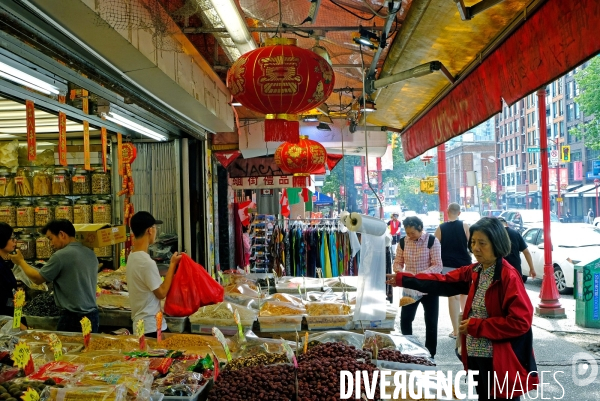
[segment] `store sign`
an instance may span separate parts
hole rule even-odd
[[[34,102],[30,100],[26,100],[26,114],[27,136],[27,142],[28,160],[32,161],[36,159],[37,149],[36,141],[35,118],[35,109]]]
[[[59,160],[59,164],[63,166],[67,166],[67,150],[66,127],[66,114],[62,112],[59,112],[59,142],[58,146]]]
[[[259,177],[239,177],[231,179],[233,189],[262,189],[289,188],[293,188],[293,176],[281,176]]]
[[[231,178],[254,177],[261,177],[284,176],[287,174],[274,162],[274,157],[259,157],[261,158],[242,159],[238,158],[231,162],[231,163],[227,168]]]
[[[89,122],[84,120],[83,123],[83,135],[84,157],[84,169],[89,171],[90,169],[91,171],[90,154],[90,145]]]
[[[549,174],[549,185],[556,187],[557,183],[557,170],[555,167],[554,169],[550,169],[548,170]],[[560,181],[561,187],[565,184],[569,183],[568,182],[568,169],[566,168],[560,168]]]
[[[103,171],[106,172],[107,170],[107,131],[105,127],[101,127],[101,137],[102,155]]]

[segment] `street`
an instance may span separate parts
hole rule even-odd
[[[520,399],[524,401],[532,399],[593,401],[600,399],[600,373],[598,367],[600,363],[600,329],[587,329],[575,325],[575,301],[572,295],[564,295],[560,300],[567,315],[567,319],[547,319],[533,315],[534,350],[539,372],[543,372],[544,386],[537,395],[535,391]],[[452,330],[448,312],[447,298],[440,296],[440,310],[438,324],[438,345],[435,360],[440,370],[457,372],[462,369],[462,364],[455,355],[455,340],[447,336]],[[420,306],[413,324],[413,333],[425,344],[425,329],[422,306]],[[541,280],[529,280],[525,286],[534,307],[539,303]],[[592,360],[590,364],[581,363],[573,364],[574,355]],[[394,300],[400,299],[400,289],[395,287]],[[591,382],[583,386],[575,384],[576,379],[579,383]],[[399,319],[395,329],[399,332]],[[596,371],[594,381],[589,377],[594,375]]]

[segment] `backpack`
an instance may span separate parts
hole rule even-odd
[[[431,249],[435,241],[435,236],[431,234],[429,234],[427,248],[430,249]],[[400,238],[399,243],[402,250],[403,251],[404,251],[405,239],[405,237],[401,237],[403,238]]]

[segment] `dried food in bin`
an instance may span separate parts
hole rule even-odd
[[[31,301],[27,302],[23,309],[23,314],[30,316],[51,317],[60,316],[62,312],[62,309],[56,305],[54,298],[53,292],[45,292],[35,296]],[[43,340],[43,336],[39,336],[38,340]]]
[[[212,305],[209,305],[201,307],[193,314],[189,318],[192,323],[209,319],[214,320],[229,320],[234,326],[234,312],[237,310],[242,321],[252,321],[256,320],[256,311],[245,307],[227,302],[223,302]]]
[[[272,295],[266,299],[267,301],[272,300],[272,301],[285,302],[294,304],[299,305],[303,305],[303,302],[301,298],[289,294],[281,293],[277,293]]]
[[[52,195],[52,177],[47,171],[41,170],[36,172],[33,176],[33,196],[47,196]]]
[[[45,401],[75,401],[79,400],[84,401],[94,400],[103,401],[132,401],[136,398],[135,394],[123,385],[104,385],[100,386],[88,386],[64,388],[47,388],[42,392],[41,399]]]
[[[283,354],[263,353],[245,357],[242,357],[234,359],[225,366],[224,370],[237,370],[248,367],[263,366],[284,363],[290,362],[285,354]]]
[[[33,192],[30,175],[28,170],[22,169],[18,169],[16,175],[14,179],[16,191],[15,196],[31,196]]]
[[[52,191],[53,195],[70,195],[71,180],[66,169],[55,169],[54,173],[52,177]]]
[[[259,312],[259,316],[297,316],[306,314],[306,310],[304,306],[298,305],[294,305],[290,303],[284,302],[270,301],[266,301],[261,307]]]
[[[351,312],[351,307],[347,305],[341,303],[323,302],[310,302],[305,305],[308,315],[313,316],[345,315],[349,315]]]

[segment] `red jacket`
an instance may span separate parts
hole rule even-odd
[[[493,279],[485,295],[485,302],[488,315],[487,319],[471,318],[468,327],[468,333],[475,338],[483,337],[491,339],[493,348],[493,366],[500,386],[494,389],[497,398],[509,398],[523,395],[537,386],[539,382],[532,344],[533,339],[531,327],[533,315],[533,307],[524,287],[520,273],[502,258],[502,263],[496,265]],[[444,296],[452,296],[460,294],[468,294],[463,317],[468,316],[479,281],[479,274],[473,270],[478,264],[473,264],[452,270],[447,274],[419,274],[415,276],[410,273],[398,272],[396,278],[396,285],[432,294]],[[468,370],[466,336],[462,336],[462,360],[465,370]],[[508,373],[508,386],[504,385],[505,373]],[[515,392],[510,394],[514,386]],[[525,391],[519,391],[523,387]]]

